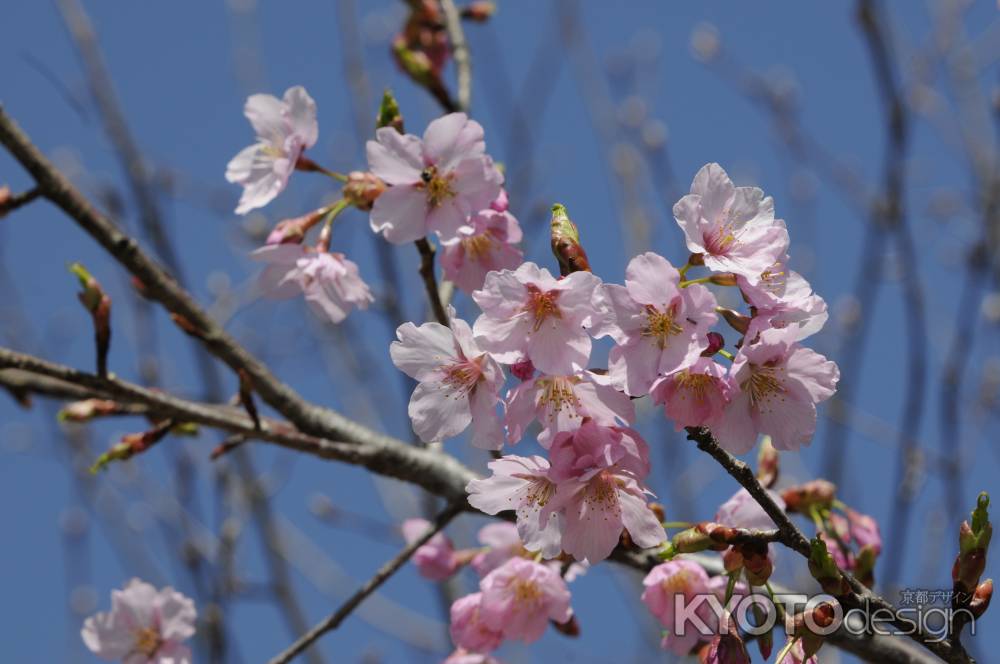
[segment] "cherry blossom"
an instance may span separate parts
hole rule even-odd
[[[563,375],[585,370],[592,344],[586,329],[602,323],[605,315],[601,308],[600,279],[588,272],[579,271],[557,280],[547,270],[527,261],[514,271],[506,270],[488,273],[483,289],[473,292],[472,297],[484,312],[474,323],[475,334],[485,348],[501,363],[515,363],[527,357],[540,372]]]
[[[715,162],[701,168],[692,182],[690,193],[679,200],[673,208],[674,217],[685,234],[687,246],[692,253],[701,254],[705,264],[710,270],[735,273],[756,282],[760,275],[786,253],[789,241],[784,222],[775,218],[773,200],[756,187],[735,187],[726,172]]]
[[[681,289],[679,272],[664,258],[651,251],[631,259],[627,269],[625,286],[609,285],[604,288],[614,317],[600,332],[611,335],[617,344],[609,355],[609,374],[615,384],[634,397],[646,394],[656,379],[693,363],[708,345],[707,332],[717,319],[715,312],[716,300],[708,289],[697,283]]]
[[[482,593],[474,593],[460,598],[453,602],[450,611],[450,632],[452,640],[456,646],[462,649],[476,653],[484,653],[497,649],[504,640],[500,630],[491,627],[483,621],[481,611]]]
[[[791,342],[789,330],[768,330],[760,335],[759,342],[742,346],[730,369],[730,379],[733,389],[730,402],[721,416],[709,426],[722,447],[735,454],[743,454],[753,447],[759,434],[769,434],[776,450],[794,450],[810,442],[816,426],[816,404],[829,398],[834,394],[839,375],[837,365],[814,351]]]
[[[557,432],[575,430],[586,417],[602,425],[629,424],[635,420],[635,411],[630,399],[612,387],[607,377],[588,371],[568,376],[544,375],[523,382],[508,394],[507,401],[506,421],[509,441],[514,444],[521,440],[531,422],[536,419],[543,425],[537,440],[547,448]]]
[[[648,445],[636,431],[628,428],[602,426],[588,418],[577,430],[560,432],[554,438],[550,452],[550,479],[558,483],[578,478],[595,469],[616,466],[631,473],[637,477],[645,477],[649,472]]]
[[[471,565],[481,577],[498,567],[512,557],[520,557],[531,558],[535,555],[528,551],[523,545],[515,525],[507,522],[490,523],[480,529],[477,539],[485,547],[471,560]],[[565,581],[569,583],[586,573],[590,566],[584,563],[572,562],[563,574],[563,562],[558,559],[553,559],[544,562],[556,571],[561,573]]]
[[[608,557],[618,543],[623,530],[627,530],[633,542],[641,548],[650,548],[661,544],[666,538],[665,532],[658,518],[647,505],[646,496],[651,494],[630,471],[617,464],[608,468],[595,468],[579,477],[558,483],[552,508],[562,513],[564,523],[561,544],[563,550],[578,560],[585,560],[592,565]]]
[[[726,369],[710,358],[699,357],[690,366],[658,379],[649,392],[655,404],[663,404],[665,415],[675,423],[675,428],[708,426],[722,414],[729,399],[730,388]]]
[[[845,513],[849,526],[849,533],[850,537],[860,548],[871,547],[876,555],[881,553],[882,545],[882,538],[878,524],[874,518],[851,509],[847,509]]]
[[[458,649],[451,654],[444,660],[443,664],[500,664],[499,660],[487,654],[471,652],[462,649]]]
[[[819,661],[816,655],[806,658],[803,641],[800,638],[782,658],[777,664],[818,664]]]
[[[487,209],[475,213],[469,221],[469,228],[461,231],[457,237],[441,247],[440,260],[445,277],[455,283],[457,287],[468,294],[483,287],[487,273],[495,270],[514,269],[523,262],[523,254],[516,245],[522,240],[522,232],[516,219],[509,213]]]
[[[516,525],[507,522],[489,523],[479,530],[477,538],[484,548],[471,560],[471,565],[480,576],[484,576],[512,557],[521,555],[527,551],[522,544]]]
[[[850,533],[848,520],[843,516],[831,511],[827,520],[827,527],[817,535],[825,542],[828,552],[836,565],[840,568],[846,570],[854,570],[856,559],[854,553],[849,547]]]
[[[746,489],[740,489],[718,508],[715,518],[716,523],[735,528],[762,530],[772,530],[778,527],[758,502],[749,493]],[[779,493],[768,490],[767,493],[783,512],[785,508],[784,501]]]
[[[755,283],[742,276],[738,277],[738,284],[747,301],[755,310],[746,337],[752,341],[759,333],[771,328],[788,328],[793,330],[792,340],[800,341],[820,330],[828,319],[827,305],[823,299],[814,293],[807,280],[787,267],[787,256],[761,273]]]
[[[268,264],[258,279],[258,288],[267,297],[280,299],[294,296],[301,292],[310,308],[316,315],[336,323],[343,321],[353,307],[364,309],[374,300],[366,283],[361,279],[357,265],[340,253],[321,251],[298,244],[286,244],[266,245],[253,252],[252,257]]]
[[[236,210],[238,215],[266,205],[283,191],[304,150],[314,146],[318,137],[318,124],[316,118],[316,104],[303,87],[295,86],[287,90],[281,100],[269,94],[254,94],[247,99],[244,112],[257,135],[257,143],[242,150],[228,164],[225,177],[229,182],[242,185],[244,190]]]
[[[536,562],[514,557],[509,560],[483,578],[480,584],[482,598],[479,609],[479,617],[489,628],[500,631],[505,639],[520,640],[530,644],[542,636],[550,620],[560,623],[568,621],[572,615],[570,607],[570,594],[564,581],[556,570]]]
[[[683,625],[676,624],[677,596],[684,597],[686,601],[691,601],[697,596],[717,593],[704,569],[696,563],[690,560],[680,558],[655,566],[642,581],[645,588],[640,599],[666,629],[661,646],[679,656],[688,655],[702,638],[695,621],[685,621]],[[708,602],[703,602],[695,611],[695,615],[713,632],[718,628],[718,618],[712,610]]]
[[[450,577],[458,570],[459,566],[451,540],[443,533],[437,532],[424,544],[417,549],[411,558],[421,575],[433,581],[442,581]],[[403,522],[402,531],[405,539],[408,544],[417,540],[432,526],[429,521],[419,518],[411,518]]]
[[[487,464],[492,473],[490,478],[471,480],[467,486],[469,504],[487,514],[495,515],[506,510],[516,510],[518,532],[526,550],[540,552],[546,559],[558,556],[562,549],[560,545],[561,533],[560,517],[555,513],[550,504],[557,487],[548,477],[549,463],[543,456],[524,457],[513,455],[507,455]]]
[[[472,423],[472,444],[483,449],[499,449],[503,444],[503,431],[496,409],[499,398],[498,393],[504,382],[503,370],[491,357],[480,349],[468,324],[461,319],[453,318],[451,329],[432,321],[419,327],[407,322],[397,329],[397,340],[390,345],[390,353],[393,363],[403,372],[419,382],[410,400],[408,411],[415,431],[424,442],[437,441],[457,435]]]
[[[183,642],[195,634],[196,609],[193,601],[169,586],[159,590],[149,584],[138,579],[131,579],[122,590],[112,591],[112,607],[110,612],[99,613],[86,620],[80,633],[87,648],[100,658],[107,660],[118,660],[131,664],[191,664],[191,651]]]
[[[446,242],[457,238],[461,229],[468,228],[470,215],[489,206],[500,193],[503,177],[486,154],[482,127],[463,113],[453,113],[431,121],[422,138],[409,134],[402,135],[390,126],[376,130],[376,140],[367,142],[367,156],[371,173],[390,186],[374,200],[370,220],[372,229],[394,244],[401,244],[418,240],[434,230]]]

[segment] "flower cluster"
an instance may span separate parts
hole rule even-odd
[[[773,201],[756,188],[734,187],[722,169],[713,163],[698,172],[690,193],[677,204],[674,212],[694,254],[681,270],[656,253],[644,253],[629,262],[624,285],[606,284],[587,270],[556,277],[533,262],[487,273],[482,287],[471,295],[483,312],[472,326],[454,317],[451,330],[435,323],[401,326],[391,352],[397,366],[420,382],[409,405],[414,428],[423,440],[439,440],[458,433],[473,423],[473,444],[492,449],[520,442],[535,419],[541,426],[536,440],[550,452],[547,457],[509,455],[490,463],[491,477],[469,483],[470,503],[488,514],[514,509],[524,546],[549,558],[564,552],[592,563],[607,558],[625,530],[638,546],[651,547],[663,542],[665,533],[647,503],[648,446],[630,426],[635,417],[631,399],[651,395],[677,427],[705,427],[732,453],[746,453],[763,433],[770,435],[776,448],[790,451],[809,441],[816,425],[816,404],[832,395],[838,376],[836,365],[798,342],[823,324],[826,307],[799,275],[786,270],[788,235],[783,221],[774,218]],[[727,311],[723,316],[742,334],[735,354],[725,351],[712,328],[720,319],[715,295],[705,284],[735,285],[750,304],[749,317]],[[425,201],[405,222],[395,210],[393,232],[409,223],[441,231],[435,208]],[[612,338],[607,371],[589,371],[593,337]],[[508,365],[522,382],[500,398],[504,378],[499,365]],[[688,270],[697,265],[726,272],[685,280]],[[419,183],[410,183],[406,197],[430,196]],[[482,131],[476,127],[467,140],[478,144]],[[504,404],[505,416],[501,428],[495,406]],[[411,138],[415,162],[419,140]],[[730,360],[727,368],[716,357]]]
[[[373,300],[354,263],[329,249],[332,220],[349,205],[368,212],[371,229],[392,244],[439,242],[443,275],[470,296],[481,312],[471,325],[448,307],[446,321],[401,325],[389,351],[395,366],[418,382],[407,409],[415,432],[424,442],[441,441],[471,428],[471,444],[496,453],[532,437],[546,454],[498,455],[489,465],[491,476],[468,483],[469,503],[486,514],[514,511],[517,525],[484,535],[484,552],[456,551],[445,535],[437,534],[416,552],[415,563],[426,577],[442,581],[469,563],[481,574],[480,592],[457,601],[452,610],[452,631],[461,656],[489,653],[505,639],[535,640],[549,621],[569,620],[569,595],[558,567],[544,561],[565,559],[592,564],[607,558],[618,545],[651,548],[666,542],[661,509],[651,504],[649,446],[635,429],[634,399],[648,396],[678,428],[707,430],[729,453],[746,454],[766,434],[777,450],[795,450],[811,441],[816,425],[816,405],[833,395],[839,376],[836,365],[800,343],[821,329],[827,318],[826,304],[788,264],[789,236],[784,221],[775,217],[773,200],[756,187],[736,187],[719,164],[705,165],[673,210],[690,254],[679,268],[657,253],[645,252],[629,261],[622,284],[606,283],[592,272],[577,229],[562,205],[553,205],[552,244],[560,274],[522,258],[520,226],[509,210],[502,174],[486,151],[483,128],[462,112],[433,119],[421,136],[405,133],[394,99],[384,102],[374,140],[367,142],[368,171],[343,176],[325,170],[302,154],[316,142],[315,105],[302,88],[292,88],[282,100],[258,94],[247,101],[247,115],[258,134],[258,143],[234,158],[226,176],[245,187],[238,213],[262,206],[280,192],[294,169],[320,172],[345,182],[341,201],[278,225],[254,257],[267,263],[259,281],[262,293],[279,298],[302,292],[313,310],[335,322]],[[749,583],[764,583],[773,564],[767,547],[732,546],[725,556],[728,571],[745,569]],[[757,528],[763,514],[748,496],[738,495],[719,511],[717,528]],[[716,296],[729,287],[749,306],[746,314],[720,307]],[[594,339],[610,339],[606,365],[593,358]],[[414,520],[403,526],[409,540],[418,536],[426,524]],[[323,221],[316,245],[305,246],[304,239]],[[517,381],[508,389],[504,366]],[[725,334],[716,327],[722,320],[732,329]],[[660,602],[651,588],[646,602]]]

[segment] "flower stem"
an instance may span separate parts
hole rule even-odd
[[[700,284],[709,283],[713,277],[710,276],[703,277],[682,281],[679,284],[681,288],[685,288],[691,285],[696,284]]]
[[[328,251],[333,222],[340,213],[351,204],[345,199],[341,199],[329,207],[329,211],[325,215],[321,232],[317,242],[316,249],[322,252]]]

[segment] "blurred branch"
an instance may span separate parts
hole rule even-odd
[[[877,84],[886,114],[887,145],[883,171],[883,190],[875,222],[894,238],[899,255],[904,305],[905,331],[908,342],[906,368],[906,392],[900,420],[894,506],[887,551],[885,582],[891,588],[900,576],[913,499],[916,493],[916,469],[919,459],[916,439],[923,411],[926,377],[927,335],[922,288],[917,270],[918,258],[905,213],[906,152],[908,147],[908,116],[901,86],[897,79],[883,7],[872,0],[861,0],[858,5],[858,20],[867,44]],[[828,479],[836,483],[842,463],[833,464],[839,472]],[[835,451],[841,459],[846,456],[842,448]],[[832,457],[835,448],[827,448],[828,459]],[[862,317],[867,317],[869,312],[861,311]]]
[[[457,69],[457,111],[468,112],[471,106],[472,80],[471,66],[469,50],[465,37],[460,14],[453,0],[439,0],[445,20],[445,26],[452,49],[452,55]]]

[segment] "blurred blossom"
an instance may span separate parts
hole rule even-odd
[[[704,62],[710,62],[717,56],[721,46],[721,40],[719,32],[715,25],[705,22],[697,24],[691,36],[691,46],[694,57]]]

